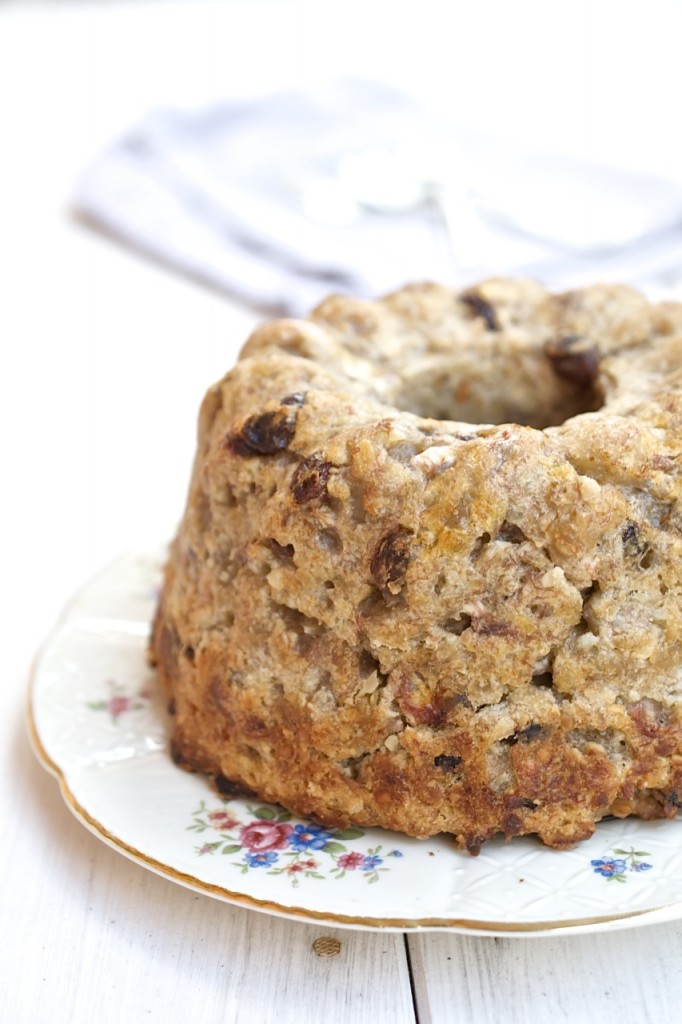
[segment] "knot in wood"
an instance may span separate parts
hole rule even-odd
[[[322,936],[313,941],[312,948],[315,954],[319,957],[326,958],[338,955],[341,951],[341,942],[335,938],[327,936]]]

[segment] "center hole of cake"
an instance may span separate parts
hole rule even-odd
[[[414,363],[404,374],[392,404],[425,418],[475,424],[515,423],[540,429],[558,425],[579,414],[596,411],[603,405],[604,395],[599,376],[599,357],[597,349],[586,337],[569,335],[549,340],[540,346],[524,349],[500,340],[496,348],[468,349]]]

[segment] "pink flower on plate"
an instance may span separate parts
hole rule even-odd
[[[349,852],[339,857],[337,862],[338,866],[346,870],[354,870],[362,864],[364,860],[364,855],[358,852]]]
[[[142,690],[133,696],[129,696],[122,692],[123,688],[112,680],[107,680],[106,684],[110,692],[109,697],[88,703],[88,707],[93,710],[108,712],[112,722],[117,723],[121,715],[133,710],[138,710],[144,707],[143,700],[148,700],[150,695],[148,691]]]
[[[120,715],[134,707],[132,698],[122,695],[115,695],[106,700],[106,707],[110,715],[115,719]]]
[[[286,848],[289,838],[293,831],[291,824],[266,821],[255,821],[250,824],[242,827],[240,835],[243,846],[252,851],[257,852],[281,850]]]
[[[233,816],[226,810],[216,810],[208,813],[207,818],[211,825],[218,830],[228,830],[234,828],[239,824],[239,820]]]
[[[311,860],[300,861],[296,861],[291,864],[285,869],[288,873],[293,874],[308,870],[312,870],[318,867],[318,863],[314,860],[310,859]]]

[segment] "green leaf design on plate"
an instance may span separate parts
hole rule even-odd
[[[328,841],[322,848],[323,852],[331,854],[341,854],[345,852],[346,848],[343,844],[332,841]]]
[[[334,830],[332,833],[335,839],[346,840],[353,840],[364,836],[364,830],[357,828],[350,827],[342,830]]]
[[[271,807],[263,806],[255,809],[254,815],[258,820],[267,821],[271,821],[277,819],[277,811]]]

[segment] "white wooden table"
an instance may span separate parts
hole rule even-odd
[[[217,902],[151,874],[97,841],[73,818],[28,746],[24,724],[25,692],[32,656],[70,593],[119,552],[156,544],[171,534],[181,508],[193,446],[195,414],[204,388],[230,365],[258,314],[185,282],[85,230],[68,216],[68,199],[79,170],[110,138],[154,104],[201,101],[315,79],[325,69],[365,73],[382,56],[388,77],[408,62],[407,85],[435,85],[454,44],[434,32],[435,58],[413,64],[400,55],[413,38],[410,5],[393,4],[393,26],[403,34],[392,47],[358,33],[360,4],[332,5],[265,0],[242,3],[4,3],[0,0],[0,335],[3,357],[0,408],[2,447],[2,686],[0,690],[0,1018],[13,1024],[162,1021],[279,1022],[538,1022],[553,1018],[602,1024],[678,1021],[682,1002],[682,922],[605,935],[504,939],[438,934],[370,934],[284,921]],[[467,101],[470,119],[494,117],[528,136],[540,117],[554,133],[551,109],[563,114],[565,131],[595,153],[604,143],[582,87],[566,87],[570,45],[586,37],[585,13],[604,31],[617,5],[572,3],[568,48],[549,54],[531,40],[525,64],[503,46],[511,6],[520,18],[540,18],[539,32],[551,32],[545,4],[481,3],[457,36],[476,41],[476,53],[460,45],[451,85],[462,88],[484,58],[498,68]],[[627,106],[636,99],[630,78],[611,122],[612,156],[622,159],[639,147],[661,160],[682,162],[677,140],[635,109],[636,139],[626,125]],[[649,72],[660,91],[677,84],[671,69],[678,32],[661,32]],[[601,53],[597,39],[587,32],[586,52],[576,62],[592,88],[610,71],[590,63]],[[622,71],[628,64],[622,50],[639,37],[636,23],[621,17],[612,30],[621,42],[611,57]],[[500,88],[516,68],[515,113]],[[482,28],[498,12],[504,30],[482,41]],[[366,5],[364,25],[380,27],[381,12]],[[556,81],[553,94],[538,96],[537,77]],[[336,21],[336,33],[319,44],[326,17]],[[317,938],[338,939],[336,955],[318,955],[331,947]],[[606,91],[594,101],[608,107]],[[670,4],[650,4],[660,14]]]

